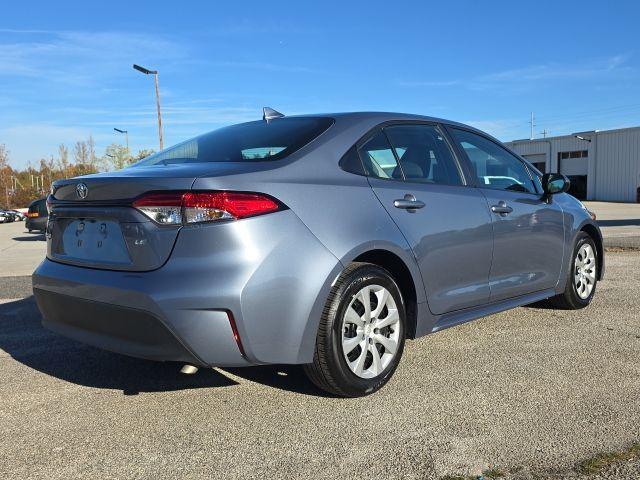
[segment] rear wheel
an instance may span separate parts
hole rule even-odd
[[[364,263],[353,263],[342,273],[331,291],[322,315],[317,336],[313,363],[305,366],[305,371],[314,384],[320,388],[336,395],[354,397],[370,394],[384,386],[394,373],[403,352],[406,316],[403,300],[395,281],[387,271],[375,265]]]
[[[574,248],[571,269],[566,284],[565,291],[561,294],[549,299],[549,303],[556,308],[569,309],[580,309],[589,305],[595,293],[598,275],[598,266],[597,251],[594,240],[585,232],[581,232],[578,237]]]

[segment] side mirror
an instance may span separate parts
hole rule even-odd
[[[569,179],[564,175],[556,173],[545,173],[542,178],[542,184],[543,190],[545,194],[550,195],[566,192],[569,190],[571,183]]]

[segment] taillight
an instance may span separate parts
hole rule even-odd
[[[182,193],[150,193],[140,198],[133,202],[133,207],[140,211],[157,223],[168,225],[182,224]]]
[[[279,203],[267,195],[256,193],[232,192],[217,191],[219,192],[187,192],[149,193],[133,202],[133,206],[157,223],[167,225],[188,224],[226,220],[233,220],[260,215],[277,211],[282,208]]]
[[[26,215],[30,218],[35,218],[39,217],[39,213],[37,212],[30,212]]]

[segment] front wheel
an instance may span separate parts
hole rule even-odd
[[[352,263],[340,276],[331,291],[321,318],[316,341],[313,363],[305,366],[305,371],[313,383],[321,389],[340,396],[355,397],[371,394],[386,384],[393,374],[400,360],[404,347],[406,315],[402,296],[392,276],[382,268],[368,263]]]
[[[583,308],[589,305],[594,296],[598,279],[598,265],[597,250],[593,238],[584,232],[581,232],[577,238],[573,253],[571,267],[564,292],[550,299],[551,305],[557,308],[574,310]]]

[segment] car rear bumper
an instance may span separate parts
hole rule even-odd
[[[93,346],[118,353],[151,360],[184,362],[200,366],[244,366],[252,364],[242,353],[235,339],[228,313],[222,309],[179,309],[163,308],[154,295],[133,287],[132,283],[120,278],[123,288],[115,288],[106,284],[104,280],[115,281],[119,272],[105,272],[112,275],[102,275],[93,283],[87,283],[85,277],[91,270],[56,263],[46,259],[32,276],[34,296],[43,317],[43,325],[54,332]],[[167,282],[168,287],[175,282]]]
[[[245,220],[181,229],[173,251],[167,263],[157,270],[146,272],[132,272],[94,269],[44,260],[33,274],[34,293],[46,327],[88,344],[132,356],[156,360],[179,361],[202,366],[242,366],[271,363],[306,363],[312,361],[317,326],[332,280],[343,269],[340,264],[290,210]]]
[[[27,218],[25,224],[25,228],[29,230],[37,230],[43,232],[46,230],[47,218],[43,218],[37,217],[39,218]]]
[[[202,361],[195,356],[165,324],[161,319],[146,311],[78,298],[35,288],[34,293],[39,309],[45,314],[43,325],[53,331],[93,346],[128,355],[153,360],[169,360],[186,362],[201,365]]]

